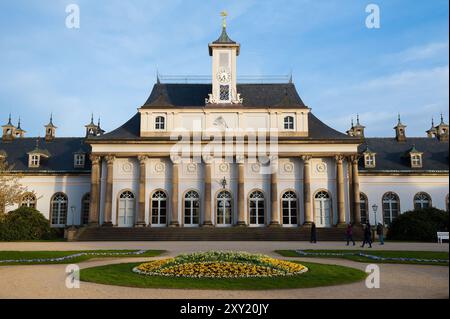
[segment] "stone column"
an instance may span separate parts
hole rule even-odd
[[[238,166],[238,220],[237,225],[240,226],[245,226],[247,225],[245,219],[245,157],[243,156],[237,156],[236,159]]]
[[[148,157],[146,156],[138,156],[138,160],[140,165],[139,174],[139,207],[138,216],[137,220],[136,227],[145,227],[146,225],[145,221],[146,195],[146,164]]]
[[[91,176],[91,184],[90,201],[89,224],[91,226],[99,226],[99,215],[100,193],[100,171],[101,157],[96,155],[91,154],[90,159],[92,163]]]
[[[172,186],[172,194],[171,201],[172,205],[171,210],[171,220],[169,226],[170,227],[179,227],[178,212],[179,214],[179,203],[178,199],[179,195],[179,171],[181,160],[181,159],[177,157],[177,158],[173,157],[172,159],[171,157],[172,163],[172,178],[171,182]]]
[[[103,226],[112,226],[112,201],[113,193],[112,195],[113,189],[113,168],[115,157],[110,155],[109,155],[105,158],[107,162],[107,178],[106,185],[105,206],[105,214]]]
[[[345,218],[346,214],[345,205],[345,197],[344,180],[344,176],[343,163],[344,157],[340,155],[338,155],[334,158],[336,159],[337,171],[337,178],[336,176],[337,181],[336,185],[337,187],[338,217],[338,225],[346,224],[345,223]]]
[[[310,166],[310,162],[311,156],[307,155],[305,155],[301,157],[304,163],[303,176],[303,185],[304,207],[304,220],[305,220],[304,224],[309,225],[313,223],[313,218],[311,200],[311,194],[310,185],[311,181]]]
[[[212,220],[211,195],[212,197],[212,158],[209,156],[203,156],[204,168],[204,212],[203,227],[210,227],[213,225]]]
[[[280,226],[279,217],[278,193],[278,158],[272,156],[271,161],[271,170],[272,168],[271,177],[271,185],[270,183],[271,191],[271,217],[270,226]]]
[[[354,222],[357,224],[361,224],[360,195],[359,174],[358,164],[359,160],[359,157],[359,155],[352,156],[351,162],[352,164],[352,171],[353,193],[353,204],[354,218]]]

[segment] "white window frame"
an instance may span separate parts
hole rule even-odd
[[[422,168],[423,165],[422,160],[422,155],[420,154],[411,154],[411,167],[414,168]]]
[[[29,157],[29,167],[33,167],[35,168],[40,166],[40,155],[36,154],[30,154]]]
[[[155,118],[155,126],[154,124],[155,131],[164,131],[166,130],[167,122],[166,117],[162,115],[157,115]],[[158,120],[161,120],[162,118],[162,123]]]
[[[283,127],[285,131],[294,131],[295,129],[295,117],[291,115],[288,115],[284,117],[283,122]]]
[[[79,168],[84,168],[85,166],[85,158],[86,158],[85,154],[79,153],[75,154],[74,155],[74,167]]]
[[[372,168],[376,167],[376,158],[375,153],[366,153],[368,154],[364,154],[364,160],[365,168]]]

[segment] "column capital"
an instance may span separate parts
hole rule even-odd
[[[305,162],[309,162],[311,160],[312,156],[310,155],[302,155],[300,156],[301,160],[303,160]]]
[[[342,164],[342,163],[345,158],[345,156],[341,154],[337,154],[336,156],[335,154],[335,159],[338,164]]]
[[[170,155],[170,158],[173,164],[180,164],[182,160],[181,156],[177,155]]]
[[[203,162],[207,164],[212,164],[212,163],[214,159],[214,157],[210,155],[203,155],[202,158]]]
[[[108,155],[104,158],[106,159],[108,165],[112,165],[113,164],[116,157],[113,155]]]
[[[94,154],[90,154],[89,158],[93,165],[98,165],[100,163],[101,157],[101,156]]]
[[[351,155],[348,157],[349,161],[353,163],[354,164],[358,164],[359,160],[362,157],[358,154],[353,154],[355,155]]]
[[[148,160],[148,156],[144,155],[141,155],[137,156],[137,158],[141,165],[142,164],[146,164],[144,163]]]
[[[236,155],[236,162],[239,164],[245,164],[245,156],[243,155]]]

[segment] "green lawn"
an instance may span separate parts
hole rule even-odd
[[[347,253],[352,252],[356,253],[361,252],[376,256],[392,258],[407,258],[430,259],[449,259],[449,252],[416,251],[388,251],[366,250],[303,250],[304,252],[311,253]],[[386,261],[376,260],[361,256],[354,255],[336,256],[306,256],[300,255],[293,250],[276,250],[275,252],[282,256],[287,257],[317,258],[341,258],[359,262],[382,263],[409,264],[419,264],[430,265],[449,266],[448,262],[444,263],[409,261],[392,261],[388,260]]]
[[[113,257],[117,258],[128,257],[155,257],[166,251],[162,250],[149,250],[142,254],[137,255],[129,254],[131,255],[124,254],[130,252],[136,252],[139,250],[90,250],[86,251],[0,251],[0,260],[8,260],[31,259],[40,259],[57,258],[71,255],[79,253],[123,253],[123,255],[85,255],[76,257],[61,261],[26,262],[18,262],[0,263],[0,266],[5,265],[22,265],[45,264],[65,264],[82,262],[94,258],[106,258]]]
[[[131,270],[140,263],[129,263],[109,265],[82,269],[80,276],[81,280],[101,284],[144,288],[213,289],[228,290],[256,290],[279,289],[306,288],[345,284],[360,281],[366,278],[366,273],[357,269],[334,265],[328,265],[302,262],[302,264],[309,268],[308,272],[295,276],[268,278],[247,278],[225,279],[215,279],[203,278],[199,279],[156,276],[148,276],[136,274]]]

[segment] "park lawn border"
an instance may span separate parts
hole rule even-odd
[[[0,260],[38,259],[44,259],[59,258],[80,253],[92,253],[107,254],[105,255],[84,255],[60,261],[25,262],[23,261],[3,263],[0,263],[0,266],[21,265],[32,265],[55,264],[69,264],[82,262],[97,258],[123,258],[127,257],[131,258],[150,257],[156,257],[167,252],[164,250],[147,250],[140,254],[126,254],[132,252],[137,252],[141,250],[85,250],[63,251],[0,251]],[[122,255],[115,255],[118,253],[125,253]],[[109,256],[108,253],[112,253]]]
[[[348,284],[364,280],[368,275],[364,272],[357,269],[343,266],[320,264],[316,263],[302,262],[301,264],[308,267],[308,271],[299,275],[282,277],[254,278],[188,278],[157,276],[146,276],[135,273],[131,270],[141,263],[129,263],[113,264],[81,269],[80,276],[81,281],[99,284],[139,288],[191,289],[238,290],[260,290],[289,289],[308,288],[339,285]]]
[[[413,251],[367,250],[360,250],[356,249],[354,250],[301,250],[307,253],[347,253],[351,252],[356,253],[361,252],[381,257],[400,258],[435,259],[449,259],[449,252],[425,251]],[[275,250],[276,253],[284,257],[305,258],[334,258],[345,259],[357,262],[368,263],[378,263],[401,264],[427,265],[444,266],[449,266],[449,263],[435,262],[404,261],[386,260],[376,260],[361,256],[355,255],[334,256],[314,255],[300,255],[294,250]]]

